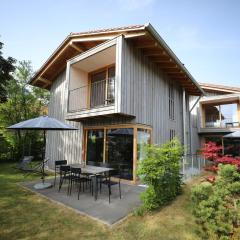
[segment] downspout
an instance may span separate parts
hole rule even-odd
[[[186,156],[186,93],[184,87],[183,90],[183,138],[184,152],[184,156]]]
[[[192,111],[198,103],[203,95],[200,95],[197,99],[195,103],[193,105],[189,111],[189,133],[190,149],[190,155],[192,155],[192,148],[193,150],[192,141],[192,130],[191,117],[191,113]]]

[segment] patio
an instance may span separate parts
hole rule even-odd
[[[128,215],[136,208],[142,204],[138,195],[146,189],[140,186],[129,185],[121,183],[122,198],[120,200],[118,190],[118,185],[112,186],[111,202],[109,205],[108,198],[108,191],[107,187],[103,187],[101,194],[98,194],[98,199],[95,201],[88,189],[80,193],[80,198],[78,201],[77,194],[77,190],[73,189],[71,196],[67,196],[67,184],[64,184],[60,192],[58,192],[58,184],[56,184],[56,187],[40,190],[35,190],[34,186],[39,180],[37,181],[22,183],[21,185],[26,188],[32,191],[41,195],[46,198],[59,204],[62,204],[73,209],[77,212],[81,214],[86,215],[96,220],[98,220],[110,226],[116,223]]]

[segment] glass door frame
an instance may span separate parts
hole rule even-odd
[[[107,161],[106,160],[106,148],[107,130],[109,129],[132,128],[133,130],[133,180],[122,180],[124,181],[132,183],[136,183],[138,179],[137,178],[136,173],[138,160],[137,157],[137,147],[138,141],[137,143],[138,133],[138,129],[144,129],[149,130],[150,134],[150,144],[152,144],[152,127],[147,125],[135,124],[122,124],[118,125],[114,124],[112,125],[92,126],[88,126],[84,127],[83,141],[82,156],[82,157],[84,164],[86,164],[87,144],[87,135],[88,137],[87,131],[90,130],[95,130],[99,129],[104,130],[104,136],[103,155],[103,162]]]

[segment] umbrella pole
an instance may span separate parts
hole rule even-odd
[[[45,157],[45,153],[46,139],[46,132],[44,129],[43,133],[44,143],[43,147],[42,162],[43,166],[42,167],[42,182],[44,185],[45,181],[45,163],[44,165]]]

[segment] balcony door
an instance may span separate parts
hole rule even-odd
[[[106,105],[114,103],[115,75],[115,66],[110,66],[112,67],[107,67],[103,69],[95,71],[91,73],[90,74],[90,107],[92,108]]]

